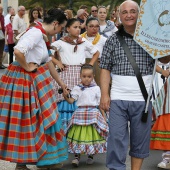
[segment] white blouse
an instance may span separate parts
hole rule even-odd
[[[78,45],[77,51],[75,53],[74,50],[75,45],[72,45],[68,43],[61,40],[56,41],[52,43],[52,45],[53,49],[59,51],[59,52],[61,59],[62,63],[66,65],[80,65],[85,63],[85,59],[86,57],[85,52],[88,51],[91,56],[92,57],[97,51],[97,49],[89,41],[84,38],[82,39],[85,42],[83,43]]]
[[[25,58],[27,63],[34,62],[32,63],[37,63],[39,66],[41,63],[45,63],[50,61],[51,59],[51,57],[49,57],[48,52],[45,41],[44,41],[42,32],[41,31],[41,30],[34,27],[33,27],[25,33],[20,39],[16,46],[14,48],[19,50],[20,52],[24,54]]]
[[[104,46],[107,39],[107,38],[101,35],[100,34],[100,38],[98,42],[96,42],[98,43],[94,45],[100,53],[99,58],[101,58],[102,50],[103,50],[103,46]],[[90,37],[86,36],[86,39],[90,42],[92,43],[95,37]],[[86,58],[91,58],[91,56],[89,52],[87,50],[86,52]]]
[[[76,101],[77,106],[99,106],[100,101],[101,93],[99,86],[95,86],[87,88],[86,88],[83,90],[81,90],[81,87],[77,86],[75,86],[71,92],[72,98],[74,98],[77,102]]]

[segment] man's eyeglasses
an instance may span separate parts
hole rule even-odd
[[[97,12],[97,10],[93,10],[90,12]]]
[[[89,25],[90,28],[96,28],[96,29],[100,27],[99,25]]]

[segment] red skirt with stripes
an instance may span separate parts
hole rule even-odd
[[[21,68],[18,62],[13,62],[7,69],[7,70],[0,80],[0,158],[8,161],[22,163],[28,163],[37,162],[47,154],[49,146],[55,146],[55,150],[59,143],[60,149],[64,148],[66,146],[64,134],[63,130],[61,126],[61,120],[58,113],[56,102],[53,89],[51,83],[51,77],[48,68],[47,64],[41,65],[35,73],[26,72],[23,68]]]
[[[151,138],[150,147],[151,149],[166,150],[170,151],[170,76],[166,81],[164,85],[161,89],[157,97],[153,103],[153,109],[156,114],[157,118],[157,119],[152,129],[151,134]]]

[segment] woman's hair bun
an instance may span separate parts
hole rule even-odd
[[[52,8],[48,10],[44,18],[44,22],[49,24],[50,23],[54,21],[55,20],[56,20],[60,23],[59,24],[63,22],[64,20],[68,20],[67,19],[63,11],[59,9],[56,8]]]
[[[53,8],[51,8],[51,9],[47,11],[47,15],[50,16],[54,15],[54,14],[56,10]]]

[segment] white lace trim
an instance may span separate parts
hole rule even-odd
[[[19,50],[19,51],[25,55],[29,52],[28,51],[27,48],[20,44],[20,45],[15,46],[15,48]]]

